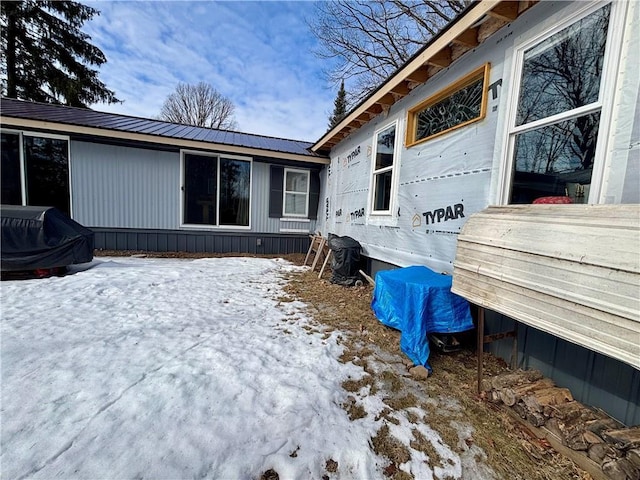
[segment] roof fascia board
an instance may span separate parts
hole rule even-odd
[[[0,116],[0,126],[22,127],[67,133],[73,133],[142,142],[146,142],[183,148],[190,148],[200,150],[216,150],[230,153],[254,156],[261,156],[271,158],[326,165],[329,164],[329,159],[322,157],[317,157],[267,150],[255,149],[247,147],[166,137],[92,127],[80,126],[37,120]]]
[[[446,31],[432,40],[425,49],[394,74],[367,99],[357,107],[346,117],[312,146],[311,150],[316,152],[339,132],[379,101],[383,97],[388,94],[417,69],[426,64],[428,60],[445,48],[457,37],[476,23],[504,0],[480,0],[473,8],[453,22]]]

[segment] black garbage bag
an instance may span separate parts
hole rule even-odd
[[[332,252],[333,257],[331,265],[332,271],[331,283],[347,286],[353,286],[356,282],[360,280],[359,271],[361,248],[360,243],[350,237],[346,236],[341,237],[336,235],[329,234],[328,241],[328,245]]]
[[[2,205],[0,209],[1,239],[1,272],[31,271],[41,269],[52,269],[67,266],[73,264],[90,262],[93,258],[94,234],[91,230],[76,222],[54,207],[46,207]]]

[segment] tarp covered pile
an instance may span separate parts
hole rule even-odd
[[[93,258],[94,234],[91,230],[79,224],[54,207],[19,206],[4,205],[0,206],[1,238],[1,272],[32,271],[42,269],[52,269],[73,264],[90,262]]]
[[[331,266],[332,272],[331,283],[347,286],[353,286],[360,279],[359,270],[361,247],[360,243],[348,236],[339,236],[330,234],[328,238],[328,245],[333,254],[333,258]]]
[[[434,272],[423,265],[382,271],[376,274],[372,303],[372,309],[376,316],[383,324],[401,331],[400,348],[415,365],[422,365],[431,370],[428,361],[430,351],[427,335],[434,333],[459,333],[474,328],[469,303],[463,298],[451,292],[452,277]]]

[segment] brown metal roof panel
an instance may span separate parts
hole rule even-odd
[[[87,109],[31,102],[1,97],[0,112],[3,116],[42,121],[55,122],[68,125],[83,126],[123,132],[139,133],[178,139],[230,145],[296,154],[312,157],[321,157],[323,156],[309,150],[311,143],[272,137],[177,124],[155,120],[95,111]]]
[[[192,131],[190,133],[192,140],[204,141],[214,143],[224,143],[220,141],[221,136],[220,136],[218,131],[208,129],[200,127],[192,127]]]
[[[119,118],[115,118],[108,122],[103,121],[98,125],[92,125],[98,127],[118,130],[125,131],[129,131],[130,126],[135,124],[140,120],[135,118],[125,117],[121,117]]]
[[[45,115],[41,111],[40,116],[45,117],[49,120],[62,121],[60,122],[68,123],[72,120],[74,123],[83,124],[101,124],[101,116],[96,114],[96,112],[88,111],[84,112],[84,111],[78,113],[74,118],[70,120],[68,113],[63,111],[53,111]]]
[[[189,128],[189,126],[177,124],[171,124],[171,128],[167,130],[164,134],[167,136],[174,138],[181,138],[181,133]]]
[[[175,128],[175,124],[170,123],[158,121],[150,121],[138,132],[141,133],[150,134],[164,136],[171,136],[167,133]]]
[[[127,126],[127,131],[137,133],[148,133],[147,131],[150,127],[154,125],[153,122],[145,119],[138,119],[136,122],[132,123]]]

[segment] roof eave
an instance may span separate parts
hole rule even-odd
[[[472,5],[434,37],[403,66],[393,74],[377,89],[350,111],[344,119],[320,138],[310,149],[315,152],[328,150],[365,124],[390,107],[402,98],[410,93],[413,88],[425,82],[431,77],[480,44],[478,24],[487,17],[497,20],[504,26],[512,21],[538,1],[537,0],[519,1],[489,0],[480,0]],[[453,60],[451,55],[452,46],[466,50]]]
[[[163,145],[169,145],[182,148],[186,148],[223,151],[240,155],[259,156],[283,160],[287,160],[325,165],[329,164],[329,159],[323,156],[299,154],[219,143],[182,139],[151,134],[131,132],[95,127],[76,125],[42,120],[28,119],[14,116],[0,115],[0,126],[21,127],[45,130],[65,134],[74,134],[91,135],[99,137],[142,142],[148,142]]]

